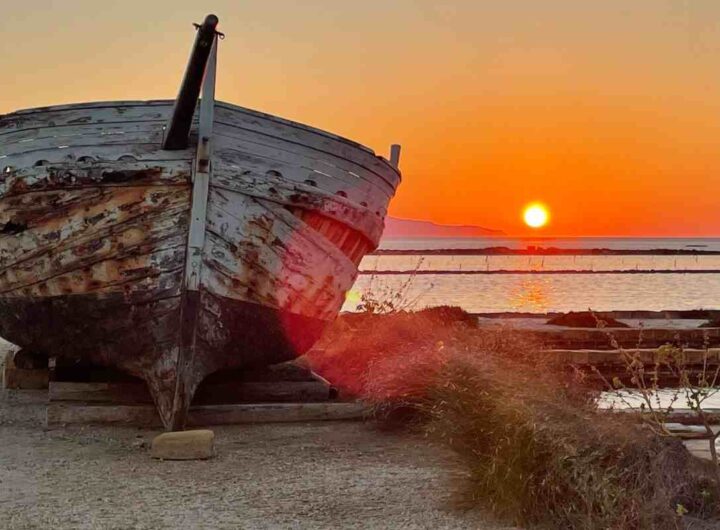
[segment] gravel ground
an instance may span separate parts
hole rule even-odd
[[[218,455],[214,460],[190,462],[152,461],[147,447],[157,432],[130,428],[106,427],[67,428],[47,430],[42,427],[46,392],[3,392],[0,401],[0,528],[172,528],[313,529],[364,528],[501,529],[477,513],[457,512],[447,508],[451,477],[459,472],[451,456],[416,436],[381,433],[371,425],[355,422],[234,426],[215,429]]]

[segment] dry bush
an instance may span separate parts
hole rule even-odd
[[[363,313],[342,314],[325,334],[322,340],[306,357],[313,369],[334,384],[346,395],[368,397],[374,401],[374,392],[378,391],[377,401],[391,396],[411,393],[410,386],[426,390],[432,377],[429,373],[426,378],[420,372],[421,365],[435,371],[442,362],[442,352],[446,344],[463,336],[465,329],[476,327],[476,320],[462,310],[454,307],[439,307],[415,312],[401,311],[386,315]],[[414,379],[408,376],[411,371],[415,374]]]
[[[457,358],[447,364],[441,374],[442,382],[434,388],[427,403],[428,431],[445,442],[461,455],[471,475],[465,489],[465,500],[488,507],[497,515],[520,525],[535,525],[561,529],[683,529],[685,520],[677,514],[687,512],[696,517],[714,515],[717,510],[718,488],[709,466],[691,456],[680,440],[660,436],[627,415],[605,413],[568,395],[560,379],[551,373],[538,373],[527,366],[488,355],[475,358]]]
[[[680,441],[660,436],[627,415],[598,411],[590,392],[579,383],[568,379],[558,365],[509,330],[479,331],[467,314],[455,308],[443,308],[412,313],[401,312],[388,315],[344,315],[331,329],[320,348],[308,358],[312,367],[347,393],[362,396],[384,413],[409,409],[416,426],[420,418],[424,432],[455,450],[467,465],[468,479],[462,485],[462,500],[490,509],[498,516],[519,525],[563,529],[681,529],[690,518],[716,515],[719,495],[717,483],[708,465],[692,457]]]

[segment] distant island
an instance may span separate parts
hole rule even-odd
[[[505,235],[504,231],[471,225],[447,225],[437,224],[432,222],[388,217],[385,224],[385,229],[383,235],[384,238],[459,238],[501,236]]]

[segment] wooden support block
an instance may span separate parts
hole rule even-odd
[[[315,374],[306,366],[297,360],[254,369],[223,370],[210,375],[205,380],[202,384],[215,384],[221,382],[308,382],[317,380],[319,376]]]
[[[252,382],[220,382],[201,386],[196,393],[193,403],[199,405],[208,405],[236,403],[287,403],[327,401],[332,398],[332,387],[327,383],[320,381],[253,382]]]
[[[49,386],[49,401],[79,401],[89,403],[139,404],[152,404],[153,400],[144,382],[127,382],[115,383],[111,382],[105,383],[50,381]]]
[[[188,424],[195,427],[211,425],[222,425],[246,423],[302,422],[311,421],[358,420],[365,418],[370,410],[364,403],[302,403],[217,405],[192,407],[189,412]],[[147,427],[160,427],[161,423],[155,407],[151,405],[115,405],[89,404],[70,402],[49,402],[47,409],[47,427],[68,424],[118,424]]]
[[[253,423],[298,422],[311,421],[358,420],[367,416],[369,410],[367,405],[360,403],[320,403],[242,404],[191,407],[189,415],[189,424],[193,426]]]
[[[39,390],[48,388],[49,378],[49,372],[47,368],[43,369],[26,369],[18,368],[15,364],[14,357],[18,350],[11,350],[6,354],[5,361],[3,368],[3,386],[5,389],[24,390]]]
[[[649,329],[625,328],[603,329],[574,329],[570,328],[558,329],[533,329],[526,330],[519,329],[514,332],[529,336],[543,344],[556,349],[607,349],[611,347],[611,336],[621,347],[631,350],[639,346],[644,349],[656,348],[666,344],[682,344],[692,348],[701,349],[707,344],[714,346],[720,345],[720,328],[707,328],[673,329],[663,328]]]
[[[47,406],[46,423],[48,427],[73,424],[112,424],[138,427],[159,428],[162,424],[156,409],[154,405],[123,405],[89,404],[70,402],[49,402]]]
[[[658,358],[658,348],[639,349],[629,348],[624,351],[617,350],[562,349],[547,350],[549,354],[554,355],[561,361],[569,364],[584,365],[626,365],[624,353],[633,356],[637,355],[638,359],[647,364],[654,364]],[[716,365],[720,359],[720,349],[716,348],[706,349],[684,349],[687,365],[703,364],[705,360],[711,365]]]
[[[331,386],[321,381],[287,382],[239,382],[235,381],[201,385],[193,401],[196,405],[209,405],[233,403],[279,403],[316,402],[327,401],[333,397]],[[49,401],[76,401],[88,403],[145,404],[153,404],[152,398],[144,382],[110,382],[104,383],[51,381],[49,385]]]
[[[207,430],[192,430],[188,431],[170,432],[161,434],[154,438],[151,448],[151,454],[152,458],[165,460],[199,460],[212,458],[214,455],[214,435],[213,431]]]

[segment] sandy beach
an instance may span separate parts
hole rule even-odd
[[[451,475],[456,472],[451,456],[420,437],[380,432],[370,424],[354,422],[236,426],[215,429],[218,457],[209,461],[182,462],[156,461],[150,459],[148,445],[157,432],[132,428],[96,427],[45,429],[42,424],[46,391],[3,392],[0,413],[0,528],[232,528],[255,529],[388,528],[479,529],[494,530],[504,527],[485,522],[482,514],[451,511],[448,500]]]

